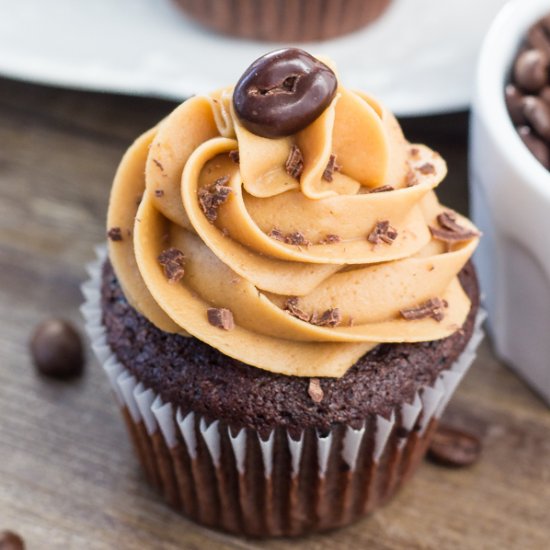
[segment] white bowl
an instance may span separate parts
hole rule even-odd
[[[525,146],[516,131],[507,112],[504,99],[504,88],[518,48],[531,24],[550,11],[550,2],[546,0],[514,0],[505,6],[495,20],[484,42],[479,60],[472,111],[470,145],[470,180],[473,218],[484,234],[475,258],[489,315],[489,327],[497,354],[520,374],[550,403],[550,174],[535,158]]]

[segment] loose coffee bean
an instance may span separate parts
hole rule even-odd
[[[505,89],[505,98],[507,107],[512,121],[517,125],[521,125],[527,123],[523,111],[523,95],[516,86],[512,84],[508,84]]]
[[[550,86],[546,85],[539,93],[539,98],[546,102],[546,103],[550,104]]]
[[[256,60],[245,72],[236,85],[233,96],[233,100],[235,111],[241,122],[246,128],[257,135],[269,138],[273,138],[292,135],[308,126],[328,107],[335,95],[337,87],[337,78],[332,70],[303,50],[292,48],[288,48],[269,53]]]
[[[550,168],[550,151],[545,142],[536,136],[528,126],[520,126],[517,130],[522,140],[530,151],[545,168]]]
[[[527,36],[527,43],[533,48],[538,50],[550,59],[550,41],[542,23],[543,22],[538,22],[529,29]]]
[[[537,97],[528,96],[523,99],[523,110],[525,117],[531,126],[540,137],[547,141],[550,141],[550,106]]]
[[[435,462],[442,465],[454,467],[463,467],[472,465],[478,460],[481,454],[481,444],[478,438],[467,432],[444,425],[439,425],[430,444],[428,451],[428,457]]]
[[[34,363],[37,369],[43,374],[54,377],[68,377],[80,374],[84,365],[84,356],[82,342],[80,336],[70,323],[59,319],[49,319],[40,324],[35,330],[31,339],[30,346]]]
[[[25,545],[23,540],[17,533],[8,530],[0,531],[0,550],[25,550]]]
[[[514,68],[514,78],[517,85],[524,90],[528,92],[536,92],[542,89],[547,83],[548,57],[539,50],[531,49],[520,54],[515,63]]]

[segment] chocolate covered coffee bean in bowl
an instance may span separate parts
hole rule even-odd
[[[443,158],[425,145],[408,143],[392,113],[367,92],[348,90],[330,61],[291,47],[266,54],[246,69],[237,84],[186,101],[129,147],[114,178],[107,217],[108,248],[98,248],[98,260],[91,268],[83,310],[94,349],[107,374],[147,477],[173,507],[200,524],[249,536],[299,535],[345,526],[386,503],[414,472],[425,453],[445,406],[472,362],[481,337],[478,282],[470,260],[481,234],[468,219],[439,203],[434,191],[448,172]]]
[[[473,218],[485,234],[476,257],[489,315],[489,325],[496,353],[510,365],[538,392],[550,403],[550,341],[547,336],[550,325],[550,259],[547,236],[550,231],[550,40],[550,5],[545,0],[517,0],[507,4],[495,21],[485,41],[479,61],[471,127],[470,172]]]

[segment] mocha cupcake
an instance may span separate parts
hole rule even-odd
[[[291,49],[271,53],[252,64],[235,87],[187,100],[157,126],[139,138],[125,154],[114,181],[108,214],[109,256],[101,251],[84,290],[87,300],[83,309],[96,353],[108,372],[144,470],[172,506],[201,523],[235,533],[259,536],[301,534],[346,525],[389,499],[418,466],[444,407],[471,362],[480,339],[477,280],[469,259],[480,237],[471,222],[439,204],[433,191],[446,175],[445,161],[428,147],[407,143],[395,118],[377,100],[339,85],[331,68],[300,50]]]
[[[297,42],[327,40],[359,30],[377,19],[388,7],[390,0],[218,0],[214,1],[196,0],[175,0],[178,6],[191,18],[209,29],[227,35],[262,41]]]

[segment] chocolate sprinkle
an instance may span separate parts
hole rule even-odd
[[[341,242],[341,239],[339,235],[333,234],[327,234],[324,239],[321,240],[319,244],[333,244]]]
[[[401,310],[400,312],[403,318],[407,320],[417,320],[430,317],[439,322],[441,322],[445,316],[444,309],[448,307],[447,301],[439,298],[431,298],[418,306]]]
[[[298,304],[299,300],[297,297],[289,297],[285,303],[284,308],[290,315],[308,323],[310,319],[310,315],[305,312],[299,308]]]
[[[230,160],[236,164],[239,164],[240,160],[239,150],[235,149],[236,150],[233,150],[228,153]]]
[[[164,172],[164,168],[161,162],[154,158],[152,160],[159,169],[163,172]]]
[[[231,192],[231,188],[227,184],[229,181],[229,176],[224,176],[219,178],[209,187],[204,187],[200,189],[198,194],[200,206],[209,222],[214,222],[218,216],[218,210],[220,206],[226,202]]]
[[[390,185],[384,185],[384,186],[373,188],[368,191],[369,194],[374,193],[379,193],[393,191],[394,189],[394,187]]]
[[[417,169],[421,174],[426,175],[432,175],[436,173],[435,167],[433,164],[429,163],[424,163],[424,164],[418,167]]]
[[[453,212],[447,211],[437,215],[437,220],[442,229],[430,226],[429,228],[434,238],[446,242],[459,242],[471,239],[480,235],[479,232],[472,230],[462,226],[456,222],[456,216]]]
[[[376,223],[374,228],[368,236],[367,239],[370,242],[376,245],[382,243],[386,244],[391,245],[398,235],[398,232],[390,225],[388,220],[384,220]]]
[[[160,198],[164,196],[164,190],[160,189],[158,189],[154,191],[154,193],[155,197]]]
[[[283,233],[277,228],[273,228],[268,234],[269,237],[275,240],[281,241],[285,242],[285,237]]]
[[[333,172],[341,170],[341,166],[336,163],[336,155],[331,154],[329,160],[325,169],[322,176],[323,179],[328,182],[333,182]]]
[[[185,257],[182,251],[173,247],[163,251],[158,257],[158,261],[164,270],[164,274],[170,282],[179,282],[184,275],[185,271],[184,272]]]
[[[284,243],[297,246],[308,246],[312,243],[308,240],[307,240],[301,232],[294,232],[289,234],[284,237]]]
[[[339,308],[332,308],[327,310],[319,316],[315,312],[310,319],[310,323],[322,327],[334,327],[340,324],[342,320],[342,316]]]
[[[228,309],[224,308],[207,308],[207,317],[210,324],[218,328],[228,331],[234,329],[235,326],[232,312]]]
[[[289,155],[285,164],[285,169],[288,174],[295,179],[299,180],[303,171],[304,165],[303,160],[303,156],[299,148],[295,145],[293,145],[289,153]]]
[[[311,399],[316,403],[320,403],[324,397],[324,393],[321,387],[319,378],[311,378],[309,382],[308,389],[308,394]]]
[[[110,240],[114,242],[118,242],[123,240],[121,229],[120,227],[113,227],[108,230],[107,235]]]

